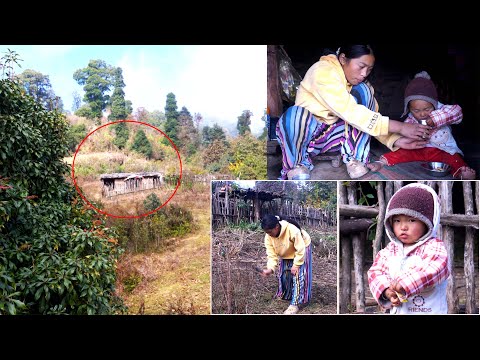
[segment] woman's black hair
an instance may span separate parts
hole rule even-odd
[[[284,220],[294,225],[300,230],[301,230],[301,228],[297,221],[294,220],[290,218],[280,215],[265,215],[261,221],[261,225],[262,229],[267,230],[273,229],[278,224],[280,220]]]
[[[340,47],[338,51],[337,56],[337,57],[342,53],[344,53],[346,58],[349,59],[353,59],[358,58],[364,55],[374,55],[372,48],[368,45],[361,45],[345,44],[341,46]]]

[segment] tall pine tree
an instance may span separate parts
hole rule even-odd
[[[166,119],[165,124],[165,132],[168,137],[174,142],[177,147],[179,146],[178,131],[179,126],[178,121],[177,102],[174,93],[168,93],[166,102],[165,111],[165,115]],[[164,142],[167,146],[171,143],[165,137]]]
[[[123,80],[122,70],[119,66],[113,70],[113,84],[114,88],[113,93],[110,99],[111,111],[110,116],[109,114],[108,119],[112,121],[118,120],[122,120],[126,119],[129,114],[127,111],[127,107],[125,98],[125,94],[123,90],[125,84]]]
[[[187,108],[183,106],[178,117],[179,127],[179,134],[178,132],[179,143],[181,150],[189,156],[194,154],[197,150],[200,144],[200,140],[198,135],[198,131],[193,122],[193,118]]]
[[[251,116],[254,114],[249,110],[244,110],[242,114],[236,119],[238,119],[237,124],[237,128],[239,132],[240,137],[241,136],[245,135],[246,131],[251,132],[250,126],[251,122]]]
[[[152,157],[153,151],[152,147],[149,141],[146,136],[144,131],[140,129],[141,130],[138,130],[135,136],[134,141],[131,148],[135,151],[143,154],[148,158],[150,159]]]

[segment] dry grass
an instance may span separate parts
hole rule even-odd
[[[135,255],[127,254],[119,261],[118,268],[117,291],[129,308],[129,314],[137,314],[139,311],[144,314],[160,315],[167,314],[210,314],[210,213],[204,210],[209,208],[209,187],[205,186],[200,193],[189,195],[189,201],[181,201],[188,196],[185,192],[173,197],[183,207],[188,207],[193,214],[198,227],[195,232],[186,237],[175,240],[175,245],[171,251],[160,253],[139,254]],[[122,281],[132,275],[141,280],[130,294],[125,289]],[[195,201],[190,198],[194,197]]]
[[[106,173],[128,172],[157,171],[163,172],[166,174],[179,174],[180,170],[180,165],[176,154],[170,152],[163,161],[157,160],[149,160],[141,155],[134,152],[128,153],[112,151],[94,152],[88,153],[81,149],[75,158],[75,176],[79,178],[87,176],[94,176]],[[69,157],[64,160],[71,164],[73,161],[73,157]]]

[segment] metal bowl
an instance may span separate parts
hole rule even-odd
[[[450,165],[440,162],[426,162],[428,163],[423,163],[422,166],[433,176],[438,177],[442,177],[447,176],[451,168]]]

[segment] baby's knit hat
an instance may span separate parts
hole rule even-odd
[[[404,95],[404,113],[401,115],[402,117],[408,113],[408,103],[412,100],[423,100],[431,103],[436,110],[438,107],[438,96],[436,88],[434,84],[431,80],[430,75],[425,71],[421,72],[416,74],[414,79],[409,82],[406,88]]]
[[[411,186],[407,185],[398,190],[391,198],[387,207],[385,218],[385,226],[391,228],[392,224],[391,219],[393,215],[405,215],[413,217],[425,223],[430,232],[433,228],[434,208],[434,200],[432,194],[427,189],[415,186]]]

